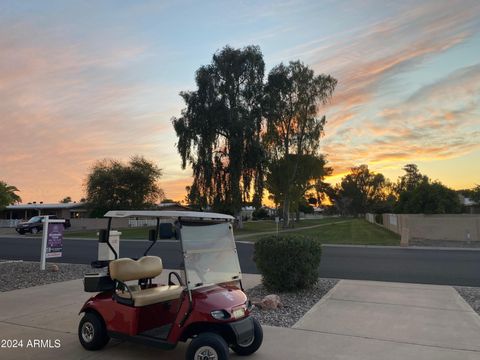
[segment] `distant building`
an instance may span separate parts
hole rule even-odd
[[[243,206],[241,210],[241,215],[244,221],[245,220],[250,220],[252,219],[252,215],[255,210],[256,209],[252,206]]]
[[[13,220],[24,219],[26,220],[34,216],[41,215],[55,215],[60,218],[69,219],[86,217],[87,213],[87,210],[83,202],[75,203],[77,202],[63,203],[51,203],[47,204],[43,203],[34,203],[9,205],[2,211],[0,211],[0,218]]]
[[[181,205],[180,203],[176,202],[172,202],[168,203],[162,203],[158,204],[158,209],[160,210],[179,211],[188,211],[192,209],[187,206]]]
[[[315,207],[317,206],[313,207],[314,211],[314,214],[321,214],[326,210],[322,207]]]
[[[459,198],[462,205],[465,213],[476,214],[480,213],[480,204],[476,202],[468,197],[466,197],[461,194],[458,194]]]

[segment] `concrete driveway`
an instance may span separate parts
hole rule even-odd
[[[377,360],[415,359],[420,360],[480,360],[480,318],[450,286],[420,285],[341,280],[336,287],[313,308],[291,329],[264,326],[264,343],[258,352],[249,358],[260,360],[274,359]],[[0,359],[129,359],[136,358],[162,360],[184,359],[186,344],[181,344],[173,351],[169,352],[126,342],[112,341],[103,351],[87,352],[79,344],[76,332],[79,319],[77,313],[88,294],[84,293],[81,279],[65,282],[0,293],[0,339],[23,339],[23,349],[12,349],[0,348]],[[28,340],[50,340],[52,348],[26,348]],[[246,275],[246,287],[254,286],[260,279],[258,275]],[[55,349],[55,342],[58,338],[61,347]],[[241,358],[232,354],[232,359]]]
[[[385,359],[391,360],[417,359],[451,360],[462,359],[480,359],[480,318],[451,286],[426,285],[365,281],[343,280],[293,326],[314,342],[310,347],[312,356],[317,351],[317,359]]]

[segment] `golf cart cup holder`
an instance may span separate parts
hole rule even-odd
[[[115,286],[115,282],[108,275],[97,273],[87,273],[84,277],[84,292],[100,292],[114,290]]]

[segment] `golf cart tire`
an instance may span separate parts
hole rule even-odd
[[[78,329],[78,334],[80,342],[85,349],[92,351],[101,349],[108,343],[110,339],[107,333],[106,327],[102,318],[97,314],[93,312],[87,312],[80,321]],[[82,334],[83,328],[86,323],[90,324],[93,331],[93,336],[91,340],[87,341]]]
[[[252,342],[246,346],[242,346],[238,344],[231,345],[232,350],[238,355],[243,356],[247,356],[252,354],[257,351],[260,347],[263,341],[263,330],[260,324],[256,318],[252,318],[254,326],[254,338]]]
[[[215,333],[207,332],[200,334],[191,341],[186,352],[185,360],[199,360],[195,356],[196,352],[203,347],[209,347],[215,350],[217,355],[216,360],[229,360],[229,349],[227,344],[225,340],[219,335]]]

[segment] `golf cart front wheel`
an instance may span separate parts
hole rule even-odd
[[[224,339],[221,336],[214,333],[202,333],[193,339],[190,344],[187,350],[186,355],[186,360],[228,360],[229,356],[229,351],[228,346]]]
[[[263,341],[263,331],[261,325],[256,318],[253,318],[254,334],[253,339],[252,339],[246,343],[242,344],[235,344],[231,346],[232,350],[237,354],[241,356],[247,356],[252,354],[257,351],[260,347]]]
[[[86,313],[81,320],[79,324],[78,330],[78,334],[80,342],[85,349],[90,350],[98,350],[104,347],[108,343],[109,339],[104,322],[97,314],[93,313]]]

